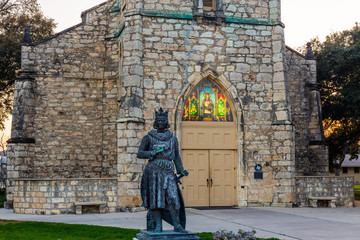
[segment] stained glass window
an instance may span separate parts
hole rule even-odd
[[[183,121],[204,121],[227,122],[233,122],[233,117],[229,102],[226,97],[220,89],[213,83],[210,80],[206,79],[198,85],[194,91],[190,93],[186,101],[185,106],[183,112]]]

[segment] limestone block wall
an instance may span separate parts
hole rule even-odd
[[[279,20],[280,4],[278,0],[246,0],[248,1],[240,0],[217,0],[217,10],[222,10],[225,16],[230,17],[234,17],[251,20]],[[166,0],[162,1],[150,0],[143,0],[143,10],[158,11],[164,12],[189,13],[193,13],[195,9],[202,11],[201,7],[202,5],[202,0],[180,0],[170,1]]]
[[[35,79],[29,76],[29,72],[22,71],[20,72],[21,76],[16,79],[14,90],[14,95],[15,103],[13,107],[13,117],[12,124],[13,122],[12,131],[12,142],[20,141],[23,142],[33,142],[35,128],[34,127],[35,101]]]
[[[309,74],[309,67],[306,63],[305,57],[292,50],[288,48],[287,53],[288,73],[290,93],[290,98],[292,109],[292,120],[295,126],[296,138],[296,144],[295,148],[296,154],[296,163],[295,165],[297,174],[309,174],[309,167],[310,162],[309,157],[309,149],[308,149],[310,138],[309,120],[310,116],[309,109],[309,92],[307,87],[305,87],[306,83],[311,81]]]
[[[349,207],[354,207],[354,177],[296,177],[296,200],[295,205],[299,206],[304,207],[308,206],[308,199],[310,196],[319,197],[337,197],[338,199],[336,204],[339,208],[340,206]]]
[[[213,24],[202,24],[194,20],[186,20],[173,17],[142,16],[142,23],[137,23],[137,15],[125,15],[127,23],[122,36],[124,40],[124,61],[121,112],[118,127],[119,139],[118,143],[119,161],[119,182],[131,191],[122,191],[119,201],[121,205],[136,197],[140,198],[138,189],[139,183],[139,175],[145,164],[136,159],[132,138],[126,139],[127,133],[135,137],[134,129],[138,129],[136,136],[142,138],[152,127],[155,108],[163,107],[171,112],[169,116],[173,132],[177,123],[177,111],[179,99],[186,97],[183,93],[193,83],[195,75],[205,75],[205,72],[211,71],[216,79],[225,79],[223,86],[234,98],[241,99],[239,116],[244,117],[238,119],[244,138],[238,140],[244,143],[244,152],[239,153],[240,178],[242,185],[251,186],[244,199],[239,199],[239,205],[241,201],[257,203],[290,203],[294,198],[293,180],[294,160],[292,128],[289,124],[290,112],[288,108],[284,66],[285,50],[282,27],[270,24],[226,24],[220,27]],[[264,181],[253,181],[253,167],[258,163],[263,163],[265,174]],[[127,76],[130,68],[139,66],[138,70],[143,71],[143,75]],[[284,134],[275,138],[273,133],[279,129]],[[263,191],[264,182],[268,183],[267,191]],[[138,35],[142,36],[142,41],[137,43]],[[141,24],[138,29],[135,24]],[[127,35],[129,30],[132,35]]]
[[[166,11],[179,12],[185,12],[192,13],[194,8],[195,4],[196,1],[192,0],[178,0],[170,1],[164,0],[166,1],[148,0],[143,0],[143,9],[146,10]]]
[[[224,9],[224,13],[226,16],[230,16],[243,18],[250,19],[269,19],[270,11],[269,4],[269,0],[263,1],[265,0],[252,0],[248,1],[236,0],[223,0]]]
[[[83,13],[83,22],[71,28],[42,41],[29,46],[23,46],[22,53],[22,69],[31,70],[35,83],[36,106],[33,110],[33,126],[35,145],[33,145],[34,159],[32,165],[32,177],[38,178],[43,177],[65,178],[70,177],[107,177],[116,175],[116,120],[118,116],[118,105],[117,101],[118,95],[116,71],[113,66],[118,64],[112,60],[112,55],[117,55],[112,48],[113,42],[104,40],[108,33],[107,26],[110,18],[108,5],[103,3]],[[115,44],[117,49],[119,44]]]
[[[15,196],[13,200],[14,212],[16,213],[29,214],[44,214],[48,215],[59,214],[71,214],[75,213],[74,202],[92,202],[103,201],[107,202],[106,207],[106,212],[114,212],[117,205],[117,178],[87,179],[18,179],[13,182]]]
[[[328,175],[328,154],[327,147],[325,142],[322,124],[322,119],[320,95],[316,83],[316,61],[312,59],[308,59],[303,55],[288,47],[287,50],[287,68],[290,93],[290,99],[292,115],[292,121],[295,126],[296,142],[295,149],[296,161],[295,166],[297,175]]]

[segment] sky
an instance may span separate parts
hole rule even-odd
[[[360,22],[360,16],[359,12],[360,6],[360,0],[281,0],[282,8],[282,21],[285,25],[285,39],[288,46],[295,48],[303,45],[311,39],[319,36],[320,40],[325,40],[325,36],[333,32],[349,29],[355,26],[355,22]],[[81,22],[81,12],[98,4],[104,2],[104,0],[38,0],[45,15],[54,19],[58,24],[56,33]]]
[[[285,25],[285,40],[287,45],[293,48],[300,47],[313,38],[318,37],[322,42],[325,38],[329,33],[350,29],[355,26],[355,22],[360,22],[360,16],[359,12],[360,6],[360,0],[282,0],[282,21]],[[42,10],[47,17],[53,18],[58,25],[55,31],[58,32],[77,24],[81,22],[81,12],[105,1],[103,0],[38,0]],[[10,120],[7,123],[7,130],[5,134],[9,136]]]

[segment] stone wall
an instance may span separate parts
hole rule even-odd
[[[248,1],[238,0],[217,0],[217,8],[221,8],[225,16],[241,18],[246,19],[265,20],[269,20],[271,14],[277,14],[279,6],[278,4],[278,0],[252,0]],[[184,13],[193,13],[194,9],[198,9],[200,0],[181,0],[167,1],[147,0],[143,0],[143,9],[153,11]]]
[[[48,215],[53,214],[66,214],[75,213],[74,202],[90,202],[103,201],[107,202],[106,207],[106,212],[114,212],[117,205],[117,178],[107,179],[102,179],[18,179],[13,181],[14,191],[15,194],[13,204],[15,213],[36,214],[44,214]]]
[[[243,185],[249,186],[246,199],[240,199],[239,202],[248,201],[254,203],[290,203],[294,198],[293,180],[294,162],[294,137],[290,123],[290,111],[287,99],[287,87],[285,81],[285,46],[283,42],[283,29],[281,25],[269,22],[262,24],[246,24],[226,23],[220,26],[214,23],[206,24],[194,19],[184,19],[188,16],[177,15],[173,16],[156,14],[143,16],[141,22],[137,13],[125,14],[126,26],[121,35],[124,41],[124,53],[121,108],[118,129],[118,165],[120,185],[132,191],[122,191],[119,200],[121,204],[134,204],[133,199],[140,199],[138,188],[139,178],[145,163],[136,159],[135,145],[140,143],[133,136],[142,138],[152,127],[154,116],[154,109],[161,106],[170,112],[169,117],[173,131],[178,123],[175,119],[180,119],[178,108],[182,109],[181,100],[186,97],[185,90],[196,86],[195,76],[203,76],[203,80],[210,73],[216,83],[226,90],[227,94],[239,99],[237,116],[243,116],[236,121],[243,130],[244,139],[239,135],[239,141],[243,142],[243,152],[239,153],[240,177]],[[264,181],[255,181],[253,177],[253,167],[258,163],[263,163],[266,172]],[[265,180],[268,189],[262,192]],[[278,130],[282,134],[273,136]],[[258,6],[257,3],[250,7]]]
[[[296,141],[295,148],[295,156],[296,161],[295,166],[297,175],[313,176],[316,175],[328,175],[328,150],[325,141],[322,125],[322,117],[320,96],[316,81],[316,61],[313,59],[307,59],[307,57],[288,47],[287,48],[287,67],[289,86],[290,98],[292,117],[292,121],[295,126]]]
[[[151,10],[162,11],[162,12],[166,11],[179,12],[185,12],[192,13],[195,5],[195,1],[193,0],[180,0],[168,1],[148,0],[143,0],[143,9],[146,10]]]
[[[296,198],[295,205],[303,207],[308,207],[308,199],[310,196],[317,197],[338,197],[337,201],[336,206],[353,207],[354,205],[354,177],[296,177]]]
[[[24,115],[26,131],[30,131],[35,144],[31,145],[33,157],[24,167],[31,167],[31,171],[25,177],[41,178],[96,177],[116,176],[116,120],[118,116],[118,95],[116,73],[117,69],[112,68],[118,64],[112,60],[113,51],[111,47],[113,43],[105,40],[108,30],[107,26],[109,21],[108,6],[104,3],[86,11],[82,14],[83,22],[73,27],[37,43],[23,46],[22,51],[22,69],[26,70],[33,82],[31,91],[34,96],[31,102],[23,99],[19,95],[28,89],[22,79],[17,80],[17,90],[14,105],[14,110],[21,110],[19,116]],[[24,111],[23,102],[32,104],[32,109]],[[14,127],[12,135],[12,140],[18,136],[17,127]],[[13,119],[13,126],[19,125],[18,117]],[[24,83],[21,88],[20,83]]]

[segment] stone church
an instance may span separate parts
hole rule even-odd
[[[152,129],[155,109],[163,108],[168,111],[171,128],[179,140],[184,167],[190,172],[181,185],[186,206],[307,206],[307,196],[339,196],[336,205],[351,206],[354,202],[347,194],[352,179],[327,177],[328,167],[327,147],[323,135],[320,98],[316,82],[316,65],[310,45],[305,55],[285,46],[284,25],[281,21],[280,0],[109,0],[83,12],[81,23],[36,43],[31,42],[31,32],[27,28],[22,49],[22,67],[15,85],[12,135],[8,145],[7,206],[14,209],[14,213],[41,214],[58,214],[75,213],[76,204],[102,203],[100,211],[110,212],[142,205],[139,184],[146,161],[136,157],[141,138]]]

